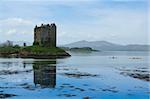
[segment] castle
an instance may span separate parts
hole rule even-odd
[[[56,26],[53,22],[52,24],[48,24],[44,25],[43,24],[40,26],[38,28],[37,24],[34,29],[34,41],[33,45],[39,45],[45,47],[56,47]]]

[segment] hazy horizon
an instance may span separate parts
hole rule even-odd
[[[0,21],[0,42],[3,42],[7,40],[18,41],[22,41],[33,42],[33,30],[36,25],[41,25],[42,23],[46,24],[54,22],[57,26],[57,37],[58,45],[61,45],[70,43],[83,40],[90,41],[106,41],[118,44],[124,44],[122,45],[131,44],[150,44],[150,42],[148,39],[149,34],[148,33],[148,8],[149,8],[147,0],[79,0],[75,1],[67,0],[45,0],[41,1],[37,0],[24,0],[20,1],[16,0],[10,1],[12,0],[0,0],[0,14],[1,12]]]
[[[67,43],[62,44],[58,44],[57,42],[57,46],[62,46],[70,44],[84,41],[89,42],[104,42],[102,41],[109,43],[120,45],[126,46],[127,45],[146,45],[150,46],[150,44],[145,44],[131,43],[125,44],[115,43],[110,41],[100,40],[99,41],[97,40],[93,41],[95,40],[92,41],[84,40],[78,40],[80,41],[75,41]],[[26,45],[31,44],[32,46],[33,42],[23,41],[18,41],[6,40],[7,41],[0,42],[0,44],[6,43],[8,41],[12,41],[14,45],[15,44],[17,43],[18,44],[22,42],[21,46],[22,45],[24,44],[22,43],[26,43],[28,44]]]

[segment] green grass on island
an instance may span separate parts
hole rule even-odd
[[[1,46],[0,49],[0,54],[15,53],[18,53],[21,49],[21,47],[19,46]]]
[[[16,46],[8,46],[0,47],[0,54],[14,54],[22,52],[27,52],[37,54],[43,53],[44,55],[44,53],[47,54],[47,53],[52,54],[62,53],[66,53],[63,49],[56,47],[45,47],[37,46],[33,45],[35,46],[28,46],[24,47]]]
[[[24,47],[20,50],[25,51],[37,53],[57,53],[66,52],[62,49],[57,47],[48,47],[34,46],[26,46],[28,47]]]

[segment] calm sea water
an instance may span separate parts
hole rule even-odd
[[[120,74],[125,70],[130,70],[130,71],[138,69],[144,69],[148,71],[149,63],[149,57],[148,52],[93,52],[91,53],[71,53],[72,57],[67,58],[63,59],[28,59],[6,58],[0,58],[0,94],[14,94],[18,96],[10,97],[12,99],[70,99],[101,99],[149,99],[150,92],[149,89],[149,82],[135,78],[129,76]]]

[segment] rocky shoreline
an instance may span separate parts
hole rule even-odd
[[[139,68],[133,69],[129,69],[123,68],[125,69],[118,69],[121,71],[120,74],[126,76],[127,76],[137,79],[145,81],[150,82],[150,74],[149,73],[148,68]]]

